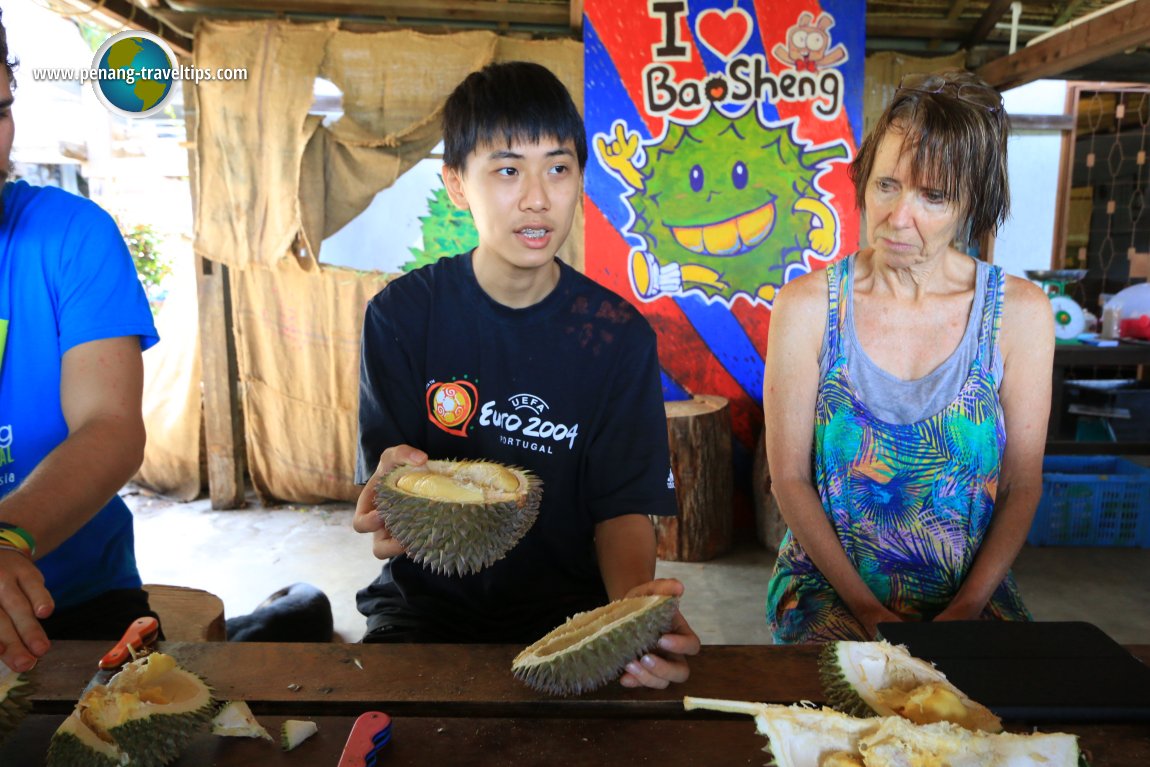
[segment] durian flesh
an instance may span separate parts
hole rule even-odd
[[[288,720],[283,721],[280,734],[281,748],[285,751],[292,751],[303,742],[318,732],[318,727],[315,722],[308,720]]]
[[[1017,734],[977,732],[946,722],[919,725],[899,716],[857,718],[826,708],[775,705],[688,697],[684,699],[685,710],[704,709],[747,714],[755,718],[757,731],[768,738],[768,750],[779,767],[976,767],[1079,767],[1080,755],[1076,736],[1062,733]]]
[[[25,676],[11,669],[0,660],[0,743],[17,727],[27,714],[30,707],[29,694],[31,690],[31,686]]]
[[[537,517],[542,491],[541,482],[528,471],[488,461],[445,461],[431,460],[420,466],[403,465],[393,470],[377,484],[376,507],[389,532],[405,547],[407,556],[435,572],[448,575],[465,575],[480,571],[503,557],[528,531]]]
[[[211,730],[213,735],[225,737],[260,738],[270,741],[274,740],[267,731],[255,718],[248,704],[243,701],[229,701],[218,711],[211,721]]]
[[[520,653],[513,661],[512,673],[533,689],[558,695],[580,694],[597,688],[618,677],[626,664],[654,647],[660,636],[669,630],[678,607],[678,599],[666,596],[646,596],[617,600],[597,609],[577,614]]]
[[[1000,719],[984,706],[972,700],[947,680],[944,674],[932,665],[909,654],[906,648],[883,641],[867,642],[838,641],[825,645],[820,658],[820,675],[830,706],[852,715],[900,716],[918,724],[937,722],[951,722],[973,730],[999,732],[1003,729]]]
[[[128,664],[105,685],[97,685],[84,693],[71,716],[54,735],[48,753],[48,767],[90,767],[104,759],[119,759],[121,763],[141,767],[161,767],[175,760],[190,740],[209,720],[213,706],[210,689],[198,676],[179,667],[174,658],[163,653],[154,653]],[[103,750],[97,748],[97,742],[106,746]]]

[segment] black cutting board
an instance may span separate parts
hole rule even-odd
[[[912,655],[934,663],[956,687],[1003,718],[1060,721],[1150,721],[1150,669],[1099,628],[1087,622],[1033,622],[967,621],[963,622],[883,623],[878,626],[880,636],[894,644],[906,645]]]

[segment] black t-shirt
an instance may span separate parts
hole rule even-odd
[[[496,303],[477,285],[469,253],[419,269],[392,282],[368,303],[362,345],[357,482],[368,481],[384,449],[401,443],[419,447],[434,459],[482,458],[527,468],[543,481],[540,514],[528,534],[502,559],[477,574],[459,577],[439,576],[402,555],[385,563],[379,578],[357,594],[357,606],[368,618],[368,630],[388,625],[416,629],[438,641],[533,642],[575,613],[607,602],[594,548],[594,525],[623,514],[675,515],[655,334],[647,322],[627,301],[559,261],[560,281],[548,296],[530,308],[514,309]]]

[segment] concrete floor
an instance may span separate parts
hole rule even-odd
[[[321,588],[332,602],[336,633],[345,641],[359,641],[365,622],[354,606],[354,593],[378,574],[379,562],[372,556],[365,537],[352,532],[350,505],[262,508],[250,497],[247,510],[212,511],[207,500],[181,504],[141,493],[130,486],[123,493],[136,518],[137,556],[143,581],[200,588],[219,595],[229,617],[250,612],[273,591],[302,580]],[[1091,622],[1120,642],[1150,644],[1150,549],[1027,547],[1016,562],[1015,573],[1024,597],[1037,620]],[[705,644],[767,644],[772,641],[763,616],[766,584],[773,564],[773,554],[756,543],[752,531],[744,531],[744,538],[729,555],[704,563],[659,562],[657,576],[679,578],[686,586],[682,610]]]

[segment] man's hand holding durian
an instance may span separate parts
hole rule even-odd
[[[397,445],[389,448],[382,453],[375,472],[365,484],[357,502],[353,525],[356,532],[373,534],[372,548],[374,556],[380,559],[387,559],[404,553],[404,547],[393,537],[384,524],[376,508],[375,501],[379,481],[399,465],[421,465],[426,463],[428,456],[422,451],[407,445]]]

